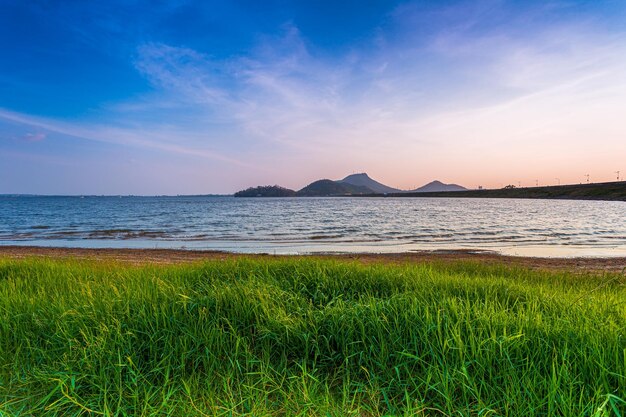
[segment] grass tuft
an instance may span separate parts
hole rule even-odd
[[[0,416],[167,415],[204,416],[268,415],[273,416],[478,416],[626,416],[626,277],[617,274],[587,275],[540,271],[470,262],[450,264],[363,265],[340,260],[290,259],[239,259],[184,265],[162,266],[134,266],[98,261],[24,259],[20,260],[0,259]]]

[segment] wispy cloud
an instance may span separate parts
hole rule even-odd
[[[508,28],[497,27],[473,33],[476,24],[459,25],[454,31],[448,28],[434,35],[429,43],[413,48],[406,45],[377,47],[375,41],[366,49],[344,56],[324,57],[311,52],[304,37],[292,26],[286,27],[284,37],[266,40],[248,56],[217,61],[189,49],[153,44],[140,47],[139,68],[162,88],[170,99],[174,97],[184,103],[205,106],[206,112],[243,128],[246,134],[258,141],[274,141],[308,152],[345,154],[351,151],[360,158],[382,151],[404,163],[436,146],[453,156],[462,156],[473,143],[485,150],[513,137],[529,142],[557,140],[548,126],[558,126],[559,130],[572,134],[571,142],[584,140],[575,133],[576,126],[595,124],[600,132],[611,129],[614,121],[611,111],[626,103],[614,94],[607,96],[609,89],[621,89],[626,81],[626,47],[624,35],[606,33],[589,23],[565,22],[551,27],[537,28],[523,36],[513,36],[528,20],[523,15]],[[604,108],[601,112],[589,112],[590,99]]]
[[[49,132],[28,133],[24,135],[23,139],[33,141],[43,140],[50,133],[54,133],[81,139],[102,142],[122,146],[157,150],[165,152],[204,158],[222,161],[248,167],[249,165],[236,159],[205,149],[188,147],[183,144],[177,144],[176,139],[169,136],[164,132],[158,132],[148,129],[137,129],[121,128],[107,125],[85,124],[78,122],[64,122],[56,120],[22,114],[4,109],[0,109],[0,119],[21,124],[28,127],[35,127]],[[169,142],[159,141],[166,136]]]
[[[47,136],[45,133],[41,132],[29,132],[20,137],[22,138],[21,139],[28,142],[38,142],[44,140]]]

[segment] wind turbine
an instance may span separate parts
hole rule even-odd
[[[586,178],[586,182],[589,183],[590,181],[589,180],[590,174],[585,174]]]
[[[557,180],[559,186],[560,184],[560,178],[555,178],[555,180]]]
[[[619,170],[617,171],[614,172],[617,174],[617,181],[621,180],[620,179],[620,171]]]

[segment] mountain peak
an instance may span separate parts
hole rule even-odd
[[[347,176],[343,179],[340,181],[345,181],[353,179],[361,178],[366,179],[371,179],[368,175],[368,174],[364,172],[362,173],[355,173]]]
[[[374,193],[392,193],[399,192],[400,190],[393,188],[374,180],[369,177],[367,173],[355,173],[348,176],[341,180],[336,182],[341,183],[362,187],[366,187],[370,189]]]
[[[442,182],[438,180],[435,180],[423,186],[409,192],[432,192],[455,191],[461,191],[466,190],[466,188],[456,184],[447,184]]]

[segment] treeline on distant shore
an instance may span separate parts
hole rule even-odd
[[[310,184],[300,190],[296,191],[278,185],[270,186],[265,186],[251,187],[233,194],[236,197],[292,197],[296,196],[301,197],[324,196],[343,196],[373,194],[372,190],[366,187],[338,183],[332,180],[324,179]]]
[[[587,200],[626,201],[626,181],[614,182],[588,184],[580,184],[534,187],[507,187],[499,189],[472,190],[462,191],[437,192],[417,193],[396,193],[388,195],[394,197],[451,197],[474,198],[510,198],[533,199],[564,199]]]
[[[276,185],[272,186],[263,186],[251,187],[244,190],[239,191],[234,194],[235,197],[287,197],[296,196],[296,191],[283,187]]]

